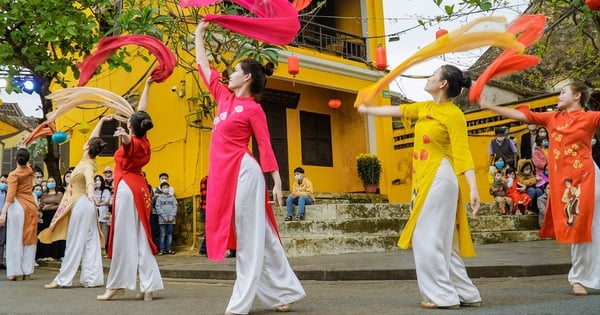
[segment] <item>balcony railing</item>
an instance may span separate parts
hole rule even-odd
[[[345,32],[338,29],[312,22],[301,21],[301,30],[291,45],[310,48],[318,50],[319,52],[328,53],[351,60],[368,63],[366,56],[366,38]]]

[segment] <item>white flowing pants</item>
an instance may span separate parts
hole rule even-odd
[[[304,297],[305,293],[301,284],[291,268],[285,254],[282,244],[267,220],[265,213],[265,185],[264,176],[258,163],[247,154],[242,159],[236,192],[235,207],[235,227],[237,238],[236,265],[236,279],[231,297],[226,312],[238,314],[248,314],[254,301],[255,297],[266,307],[275,307],[294,302]]]
[[[6,267],[7,277],[15,276],[30,275],[34,272],[36,245],[23,246],[23,239],[24,211],[18,200],[15,198],[13,204],[7,209],[6,244]]]
[[[68,226],[65,255],[62,262],[60,271],[54,280],[58,285],[68,287],[72,285],[72,281],[77,271],[81,263],[80,283],[83,287],[94,287],[104,284],[103,271],[100,244],[100,239],[96,221],[97,221],[95,206],[86,195],[81,195],[74,204],[71,213]]]
[[[125,181],[121,181],[118,186],[118,190],[116,193],[114,219],[112,228],[114,229],[112,251],[112,258],[106,286],[109,289],[116,289],[123,288],[135,291],[137,274],[139,269],[140,292],[156,291],[164,288],[157,262],[148,243],[145,231],[139,219],[138,212],[136,208],[132,191]]]
[[[570,284],[579,283],[586,287],[596,289],[600,289],[600,171],[595,164],[595,199],[592,226],[592,242],[573,244],[571,247],[572,265],[568,277]]]
[[[479,292],[468,276],[464,263],[458,253],[458,237],[455,224],[459,190],[457,178],[449,162],[443,159],[427,196],[415,227],[412,239],[418,286],[424,300],[433,302],[439,306],[448,306],[457,305],[461,302],[469,303],[482,301]]]

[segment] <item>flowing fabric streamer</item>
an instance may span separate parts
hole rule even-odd
[[[38,138],[46,136],[50,136],[54,133],[56,129],[55,125],[53,121],[44,121],[37,126],[23,141],[22,144],[26,146],[38,139]]]
[[[494,46],[514,49],[521,52],[525,47],[522,43],[518,42],[514,34],[508,32],[505,18],[491,16],[480,18],[473,21],[460,28],[440,37],[435,41],[424,47],[403,62],[373,85],[359,91],[354,106],[356,107],[362,104],[372,104],[377,95],[393,81],[398,76],[407,69],[412,66],[433,57],[446,53],[464,51],[490,45]]]
[[[209,14],[203,17],[203,21],[215,23],[234,32],[266,43],[278,45],[286,45],[293,41],[300,29],[300,25],[296,8],[287,0],[231,0],[231,2],[239,5],[252,12],[257,17],[250,17],[231,15],[223,15]],[[221,0],[181,0],[179,5],[183,8],[188,7],[199,7],[211,5]]]
[[[292,4],[296,9],[298,12],[302,10],[311,4],[311,0],[294,0],[292,3]]]
[[[110,91],[99,88],[89,87],[73,87],[57,91],[45,97],[48,99],[54,100],[56,109],[46,115],[47,121],[53,121],[75,107],[86,104],[94,104],[108,107],[115,110],[117,113],[116,119],[123,120],[117,116],[129,118],[133,115],[134,111],[130,104],[122,97]]]
[[[168,78],[172,73],[177,64],[176,58],[172,51],[163,43],[159,40],[151,36],[143,35],[123,35],[121,36],[112,36],[101,39],[95,52],[85,59],[82,63],[78,64],[81,73],[80,76],[78,86],[83,86],[89,81],[96,71],[98,67],[112,56],[120,47],[131,44],[135,44],[146,48],[155,56],[159,63],[153,70],[151,74],[152,79],[156,82],[162,82]]]
[[[541,59],[535,56],[519,54],[515,49],[507,49],[494,60],[479,77],[472,86],[469,93],[469,98],[470,102],[476,102],[479,98],[485,85],[494,78],[521,70],[527,69],[540,63]],[[527,47],[543,36],[546,19],[544,15],[538,14],[536,15],[520,15],[509,27],[509,32],[517,35],[520,34],[518,41]]]

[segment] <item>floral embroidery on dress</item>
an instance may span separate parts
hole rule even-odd
[[[239,105],[235,107],[234,110],[236,113],[240,113],[243,112],[244,108],[242,105]]]
[[[227,114],[228,116],[227,112],[223,112],[219,114],[219,116],[221,120],[226,120],[227,118]]]

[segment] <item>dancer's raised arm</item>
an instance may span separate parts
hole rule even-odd
[[[207,22],[200,22],[197,27],[195,33],[195,40],[196,60],[199,67],[199,71],[203,78],[207,81],[210,77],[210,67],[206,50],[204,45],[205,45],[204,37],[206,28],[207,28],[208,24]]]
[[[529,121],[525,115],[520,111],[512,108],[502,107],[490,104],[483,102],[480,98],[479,104],[482,109],[488,109],[496,113],[501,116],[519,121],[528,123]]]
[[[146,111],[148,105],[149,95],[149,91],[151,84],[154,82],[151,76],[146,80],[144,89],[140,98],[140,99],[137,110],[140,111]]]

